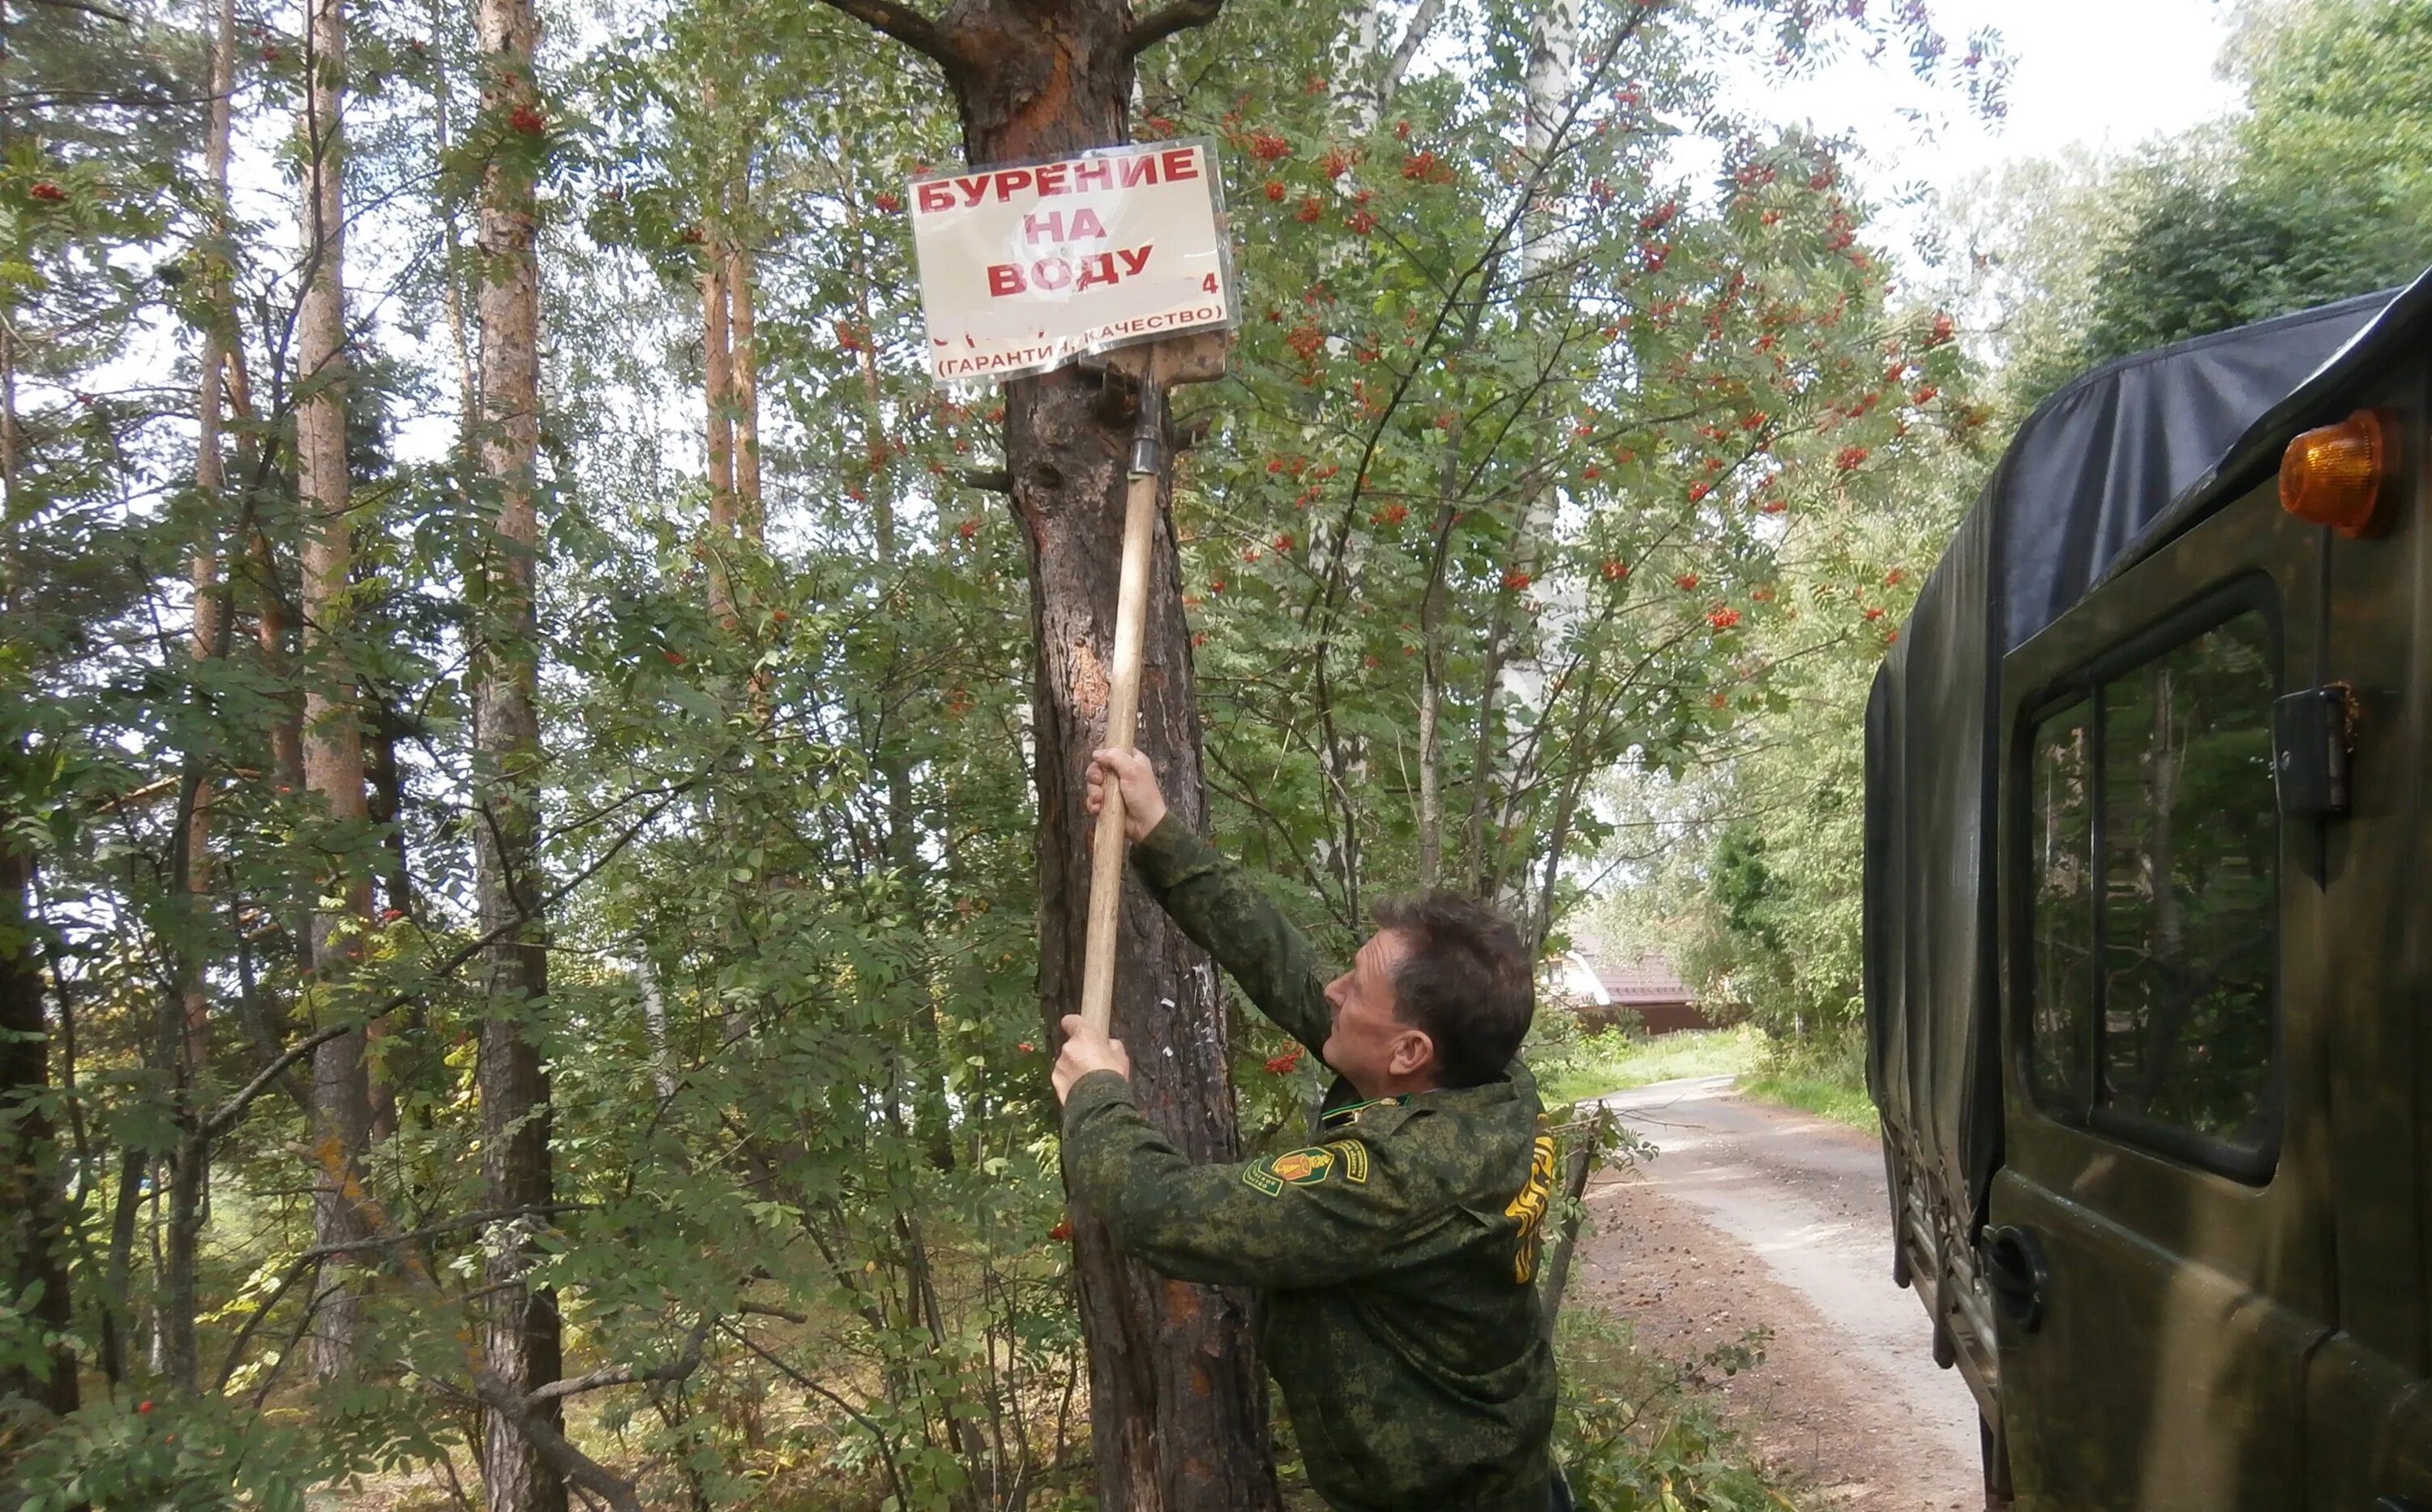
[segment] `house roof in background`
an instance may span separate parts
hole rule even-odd
[[[1614,959],[1620,953],[1600,940],[1584,937],[1575,940],[1574,958],[1591,971],[1612,1003],[1627,1006],[1693,1002],[1695,995],[1667,956],[1648,954],[1627,960]]]
[[[1694,994],[1679,977],[1670,960],[1661,956],[1650,956],[1622,966],[1595,961],[1596,976],[1615,1003],[1624,1005],[1692,1001]]]

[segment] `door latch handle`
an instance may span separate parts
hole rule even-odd
[[[1987,1230],[1983,1249],[1986,1278],[1998,1310],[2023,1334],[2037,1333],[2044,1317],[2050,1272],[2041,1242],[2033,1229],[2018,1226],[1998,1226]]]

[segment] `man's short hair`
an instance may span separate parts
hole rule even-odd
[[[1391,974],[1395,1013],[1400,1022],[1427,1033],[1434,1045],[1440,1084],[1448,1087],[1478,1086],[1502,1075],[1524,1041],[1533,1016],[1534,984],[1528,958],[1514,925],[1499,911],[1456,892],[1436,891],[1377,904],[1373,916],[1379,928],[1400,932],[1406,948]]]

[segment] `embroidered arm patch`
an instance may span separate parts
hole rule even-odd
[[[1540,1134],[1533,1143],[1529,1176],[1507,1207],[1506,1215],[1517,1221],[1513,1272],[1516,1283],[1527,1284],[1533,1279],[1539,1252],[1539,1231],[1548,1208],[1555,1172],[1555,1141],[1551,1135]]]
[[[1243,1167],[1243,1181],[1271,1198],[1280,1196],[1286,1186],[1312,1186],[1322,1184],[1340,1173],[1344,1181],[1363,1185],[1368,1179],[1369,1166],[1368,1152],[1359,1141],[1347,1140],[1291,1151],[1251,1163]]]

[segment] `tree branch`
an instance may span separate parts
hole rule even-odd
[[[896,0],[825,0],[828,5],[924,55],[951,72],[959,67],[960,56],[948,35],[934,21]]]
[[[1391,102],[1417,52],[1430,31],[1442,8],[1443,0],[1422,0],[1405,35],[1390,59],[1376,87],[1376,95],[1380,110]]]
[[[88,0],[27,0],[32,4],[77,11],[122,25],[132,25],[133,17],[126,12]]]
[[[1162,40],[1183,30],[1206,25],[1213,22],[1221,11],[1224,0],[1174,0],[1174,2],[1137,22],[1123,39],[1120,48],[1123,59],[1129,60]]]
[[[699,1365],[707,1333],[718,1320],[716,1313],[705,1310],[687,1339],[684,1350],[675,1359],[654,1367],[639,1368],[624,1364],[605,1367],[579,1376],[546,1383],[525,1396],[524,1402],[529,1412],[550,1401],[607,1387],[625,1385],[680,1380],[689,1375]]]
[[[431,975],[444,980],[488,947],[520,930],[531,919],[544,915],[610,862],[667,809],[706,776],[704,773],[665,790],[666,798],[603,850],[602,854],[557,889],[540,899],[534,909],[457,947]],[[198,1129],[198,1138],[214,1140],[242,1117],[247,1106],[281,1074],[320,1045],[411,1002],[416,994],[410,990],[396,994],[359,1018],[349,1018],[313,1032],[275,1058],[248,1082],[210,1115]]]
[[[540,1454],[569,1483],[600,1497],[615,1512],[646,1512],[633,1485],[590,1457],[552,1426],[493,1371],[481,1368],[475,1373],[475,1394],[483,1404],[507,1417]]]

